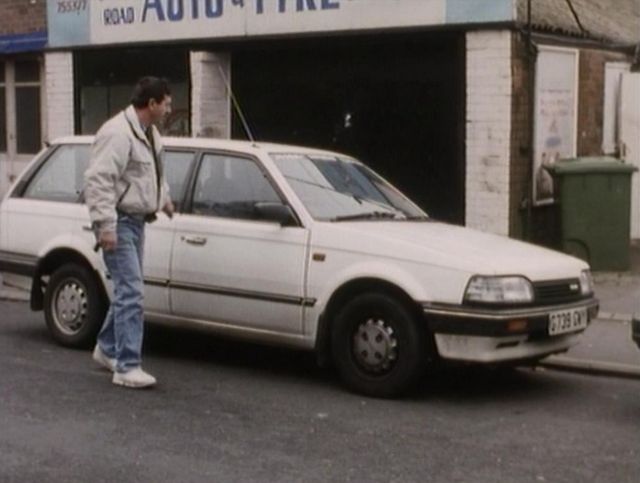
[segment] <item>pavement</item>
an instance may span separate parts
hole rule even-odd
[[[640,348],[631,340],[631,321],[633,317],[640,318],[640,240],[636,240],[630,244],[630,270],[622,272],[594,272],[595,293],[600,302],[600,312],[597,318],[583,334],[580,343],[564,354],[548,357],[540,365],[544,367],[607,376],[628,377],[640,380]]]
[[[630,243],[631,263],[630,270],[622,272],[593,272],[596,295],[600,301],[600,313],[583,334],[579,343],[565,353],[548,357],[539,365],[544,368],[605,376],[632,378],[640,380],[640,348],[631,340],[631,321],[633,317],[640,318],[640,239]],[[15,284],[10,280],[3,280],[0,273],[0,299],[28,301],[28,294],[23,285]]]

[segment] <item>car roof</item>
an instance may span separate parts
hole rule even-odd
[[[164,137],[163,135],[162,140],[164,147],[190,148],[201,149],[212,149],[247,152],[251,153],[262,152],[266,153],[309,154],[316,155],[350,157],[341,153],[330,151],[323,149],[257,141],[253,142],[249,141],[195,137]],[[86,135],[81,135],[77,136],[69,136],[56,139],[51,143],[52,145],[67,144],[91,144],[94,140],[94,136]]]

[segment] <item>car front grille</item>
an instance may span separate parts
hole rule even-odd
[[[537,282],[533,284],[536,303],[545,305],[568,302],[579,300],[583,297],[581,293],[579,279],[568,279],[566,280],[560,280]]]

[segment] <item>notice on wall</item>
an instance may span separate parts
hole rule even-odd
[[[551,203],[554,199],[553,179],[547,168],[551,167],[558,159],[576,157],[578,57],[578,51],[574,49],[563,49],[548,47],[540,47],[536,67],[534,161],[533,200],[536,205]]]

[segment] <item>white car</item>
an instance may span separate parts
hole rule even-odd
[[[431,361],[511,364],[537,360],[571,347],[599,311],[587,263],[569,256],[507,238],[434,221],[396,189],[358,161],[339,153],[282,145],[206,139],[169,138],[165,140],[165,170],[178,211],[172,221],[162,214],[147,230],[144,271],[146,320],[173,325],[204,327],[222,335],[316,351],[321,361],[332,361],[351,390],[374,396],[395,396],[410,388]],[[60,139],[37,155],[0,205],[0,270],[32,277],[31,308],[43,311],[52,336],[65,346],[91,346],[101,325],[112,289],[100,253],[94,252],[95,240],[82,198],[83,175],[90,155],[91,137],[79,136]]]

